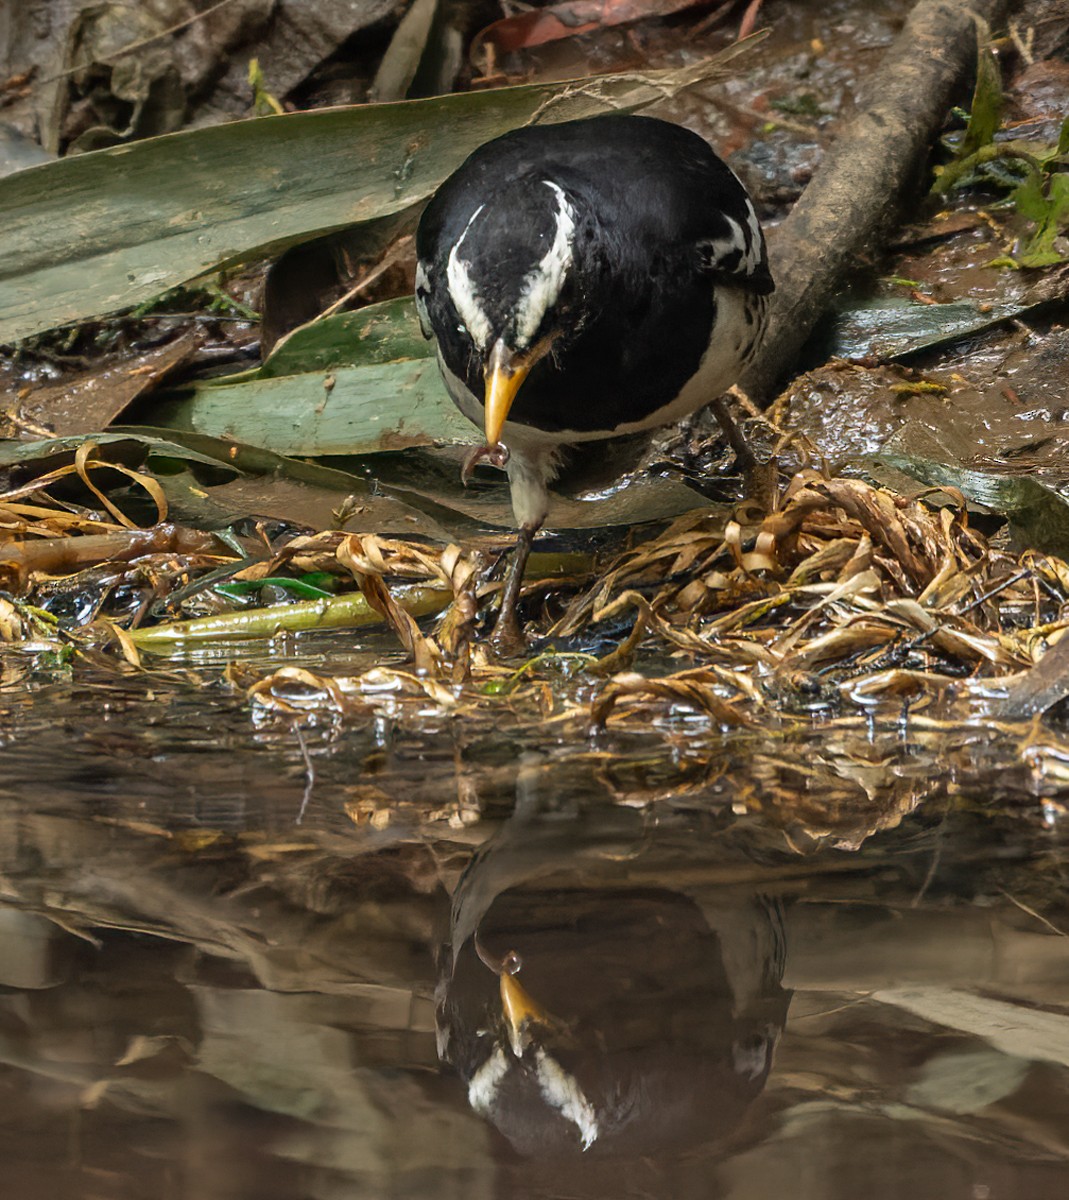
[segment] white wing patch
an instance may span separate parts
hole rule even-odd
[[[430,286],[428,274],[423,262],[418,262],[415,275],[415,302],[422,332],[424,337],[430,339],[433,335],[433,330],[426,304],[426,296],[429,292]]]
[[[524,279],[516,309],[515,327],[518,345],[525,346],[533,339],[547,312],[558,299],[573,260],[573,236],[575,228],[575,212],[561,188],[550,180],[541,181],[556,194],[557,204],[556,222],[553,242],[543,257]]]
[[[709,268],[733,274],[752,275],[760,267],[762,255],[762,244],[760,228],[753,206],[747,201],[746,208],[746,223],[744,227],[731,217],[723,217],[729,229],[727,234],[718,238],[705,240],[698,245],[703,258]]]
[[[598,1137],[600,1131],[595,1113],[576,1080],[539,1047],[536,1052],[536,1073],[541,1094],[546,1102],[577,1127],[584,1150],[588,1149]]]
[[[491,1112],[499,1088],[508,1070],[508,1061],[501,1047],[496,1047],[492,1054],[473,1075],[469,1084],[468,1093],[469,1103],[474,1111],[486,1116]]]
[[[757,216],[752,204],[747,199],[746,210],[746,218],[749,241],[747,262],[752,261],[753,265],[750,269],[756,269],[760,261],[760,247],[762,243],[761,231]]]
[[[492,333],[491,324],[482,306],[470,272],[470,264],[459,257],[458,253],[472,225],[485,206],[481,204],[471,216],[460,238],[450,251],[447,264],[447,285],[450,296],[464,326],[480,352],[485,352]]]

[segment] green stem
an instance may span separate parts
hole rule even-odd
[[[310,630],[364,626],[381,623],[383,618],[360,593],[349,593],[328,599],[297,602],[173,622],[131,631],[131,635],[139,649],[164,651],[185,642],[272,636],[281,632],[301,632]],[[452,600],[452,592],[445,587],[413,586],[393,593],[399,604],[415,618],[441,612]]]
[[[937,178],[931,189],[933,194],[943,195],[953,188],[957,181],[976,167],[998,159],[1014,159],[1025,163],[1034,174],[1042,175],[1042,163],[1034,156],[1010,144],[990,143],[961,160],[947,165]]]

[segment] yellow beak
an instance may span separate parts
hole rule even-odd
[[[527,1031],[532,1024],[550,1026],[555,1023],[553,1017],[544,1011],[522,986],[514,975],[504,973],[500,974],[500,995],[511,1046],[517,1057],[521,1057],[528,1038]]]
[[[500,339],[493,346],[485,368],[485,382],[484,423],[487,445],[494,446],[500,442],[502,431],[515,397],[535,361],[529,357],[524,361],[512,357]]]

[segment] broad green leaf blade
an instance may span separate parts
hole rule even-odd
[[[970,336],[1008,319],[1020,317],[1029,306],[1013,302],[982,305],[978,301],[964,300],[936,305],[927,305],[909,301],[880,299],[859,304],[836,314],[832,328],[829,352],[839,357],[859,359],[874,356],[884,360],[894,359]]]
[[[294,330],[279,342],[260,368],[237,377],[224,377],[215,381],[215,386],[226,386],[252,378],[264,379],[353,365],[368,365],[434,357],[433,343],[423,337],[412,296],[405,296],[311,322]]]
[[[248,443],[280,454],[299,456],[351,455],[437,444],[469,444],[478,440],[479,432],[456,410],[441,381],[435,359],[427,358],[322,370],[272,378],[248,378],[225,387],[198,385],[189,396],[164,402],[153,409],[152,420],[159,425]]]
[[[356,455],[421,446],[472,443],[479,431],[459,413],[442,384],[431,344],[422,335],[411,297],[403,297],[308,323],[284,338],[260,368],[194,385],[188,393],[156,406],[153,419],[166,427],[221,438],[232,438],[279,454],[295,456]]]
[[[0,440],[0,467],[34,468],[42,473],[53,468],[64,457],[69,461],[84,443],[91,442],[97,447],[94,458],[140,467],[151,454],[177,459],[201,466],[217,467],[222,463],[230,472],[237,473],[233,463],[227,461],[226,447],[220,447],[217,454],[207,442],[193,448],[169,439],[167,430],[129,429],[84,435],[80,434],[30,441]]]
[[[991,46],[990,30],[984,21],[977,20],[977,51],[976,80],[967,129],[958,156],[964,158],[992,142],[1001,122],[1003,103],[1002,81],[999,65]]]
[[[71,461],[77,448],[87,441],[96,444],[95,458],[146,471],[159,481],[167,497],[173,519],[216,530],[250,516],[275,518],[318,529],[339,528],[351,532],[372,532],[393,536],[424,536],[447,542],[471,530],[471,518],[439,497],[432,506],[410,490],[390,488],[366,477],[315,463],[305,462],[241,443],[152,427],[129,427],[89,436],[71,436],[32,442],[0,442],[0,467],[17,468],[21,479]]]
[[[425,197],[478,145],[511,128],[534,121],[557,122],[614,110],[638,108],[695,83],[724,74],[723,63],[746,46],[740,43],[715,58],[679,70],[610,76],[576,82],[541,84],[416,101],[299,113],[187,131],[48,163],[0,179],[0,342],[13,341],[55,326],[129,307],[213,269],[248,260],[300,240],[399,211]]]

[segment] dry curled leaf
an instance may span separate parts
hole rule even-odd
[[[750,721],[735,705],[720,694],[724,684],[717,674],[705,668],[661,678],[649,679],[637,673],[625,673],[613,677],[601,692],[591,707],[591,720],[595,726],[603,726],[618,705],[632,698],[656,697],[709,715],[717,724],[731,726],[745,725]]]

